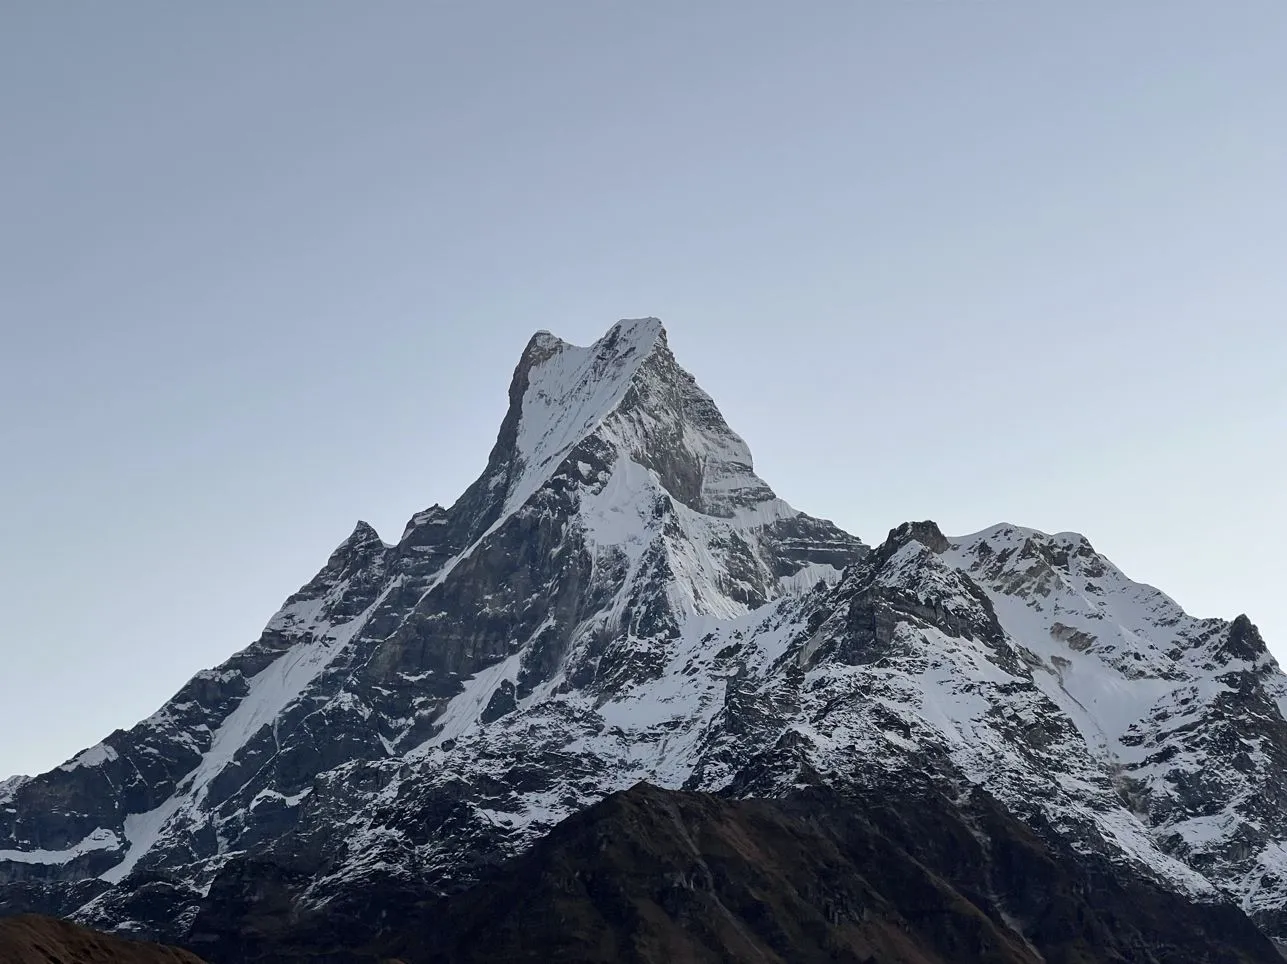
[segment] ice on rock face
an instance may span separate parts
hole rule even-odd
[[[512,512],[528,500],[569,453],[617,407],[630,386],[639,367],[665,339],[661,324],[656,318],[620,322],[588,349],[570,345],[544,331],[533,338],[527,353],[527,384],[522,399],[514,457],[522,471],[509,485],[505,511]]]
[[[10,864],[53,855],[39,866],[49,881],[73,883],[77,860],[119,860],[100,876],[115,887],[89,905],[62,909],[102,924],[156,926],[127,918],[134,871],[159,871],[203,892],[236,855],[315,855],[315,879],[295,899],[316,904],[379,873],[457,884],[484,862],[521,850],[556,821],[636,781],[746,795],[787,793],[807,782],[898,784],[902,773],[930,773],[950,787],[981,786],[1025,820],[1192,894],[1232,893],[1260,914],[1287,910],[1282,859],[1287,807],[1287,682],[1242,624],[1190,618],[1165,594],[1129,580],[1079,536],[1003,525],[953,540],[928,522],[902,525],[875,551],[829,523],[796,511],[756,475],[749,449],[674,356],[657,319],[623,320],[586,348],[541,331],[531,339],[511,379],[510,405],[483,473],[454,505],[417,512],[392,547],[362,523],[268,624],[262,638],[216,669],[201,673],[149,720],[37,778],[0,782],[0,886]]]
[[[1261,907],[1287,904],[1287,863],[1277,842],[1287,835],[1283,806],[1287,804],[1287,731],[1281,698],[1285,678],[1258,637],[1249,643],[1246,617],[1233,621],[1191,618],[1173,599],[1153,587],[1132,581],[1077,533],[1047,534],[1009,524],[953,540],[944,557],[984,588],[1009,639],[1022,650],[1037,686],[1073,725],[1147,825],[1155,845],[1198,866],[1215,883],[1248,900],[1254,892]]]
[[[0,806],[4,805],[14,797],[20,787],[31,779],[28,775],[19,774],[9,777],[0,780]]]
[[[1189,617],[1173,600],[1155,588],[1133,581],[1091,548],[1086,538],[1074,533],[1049,534],[1003,524],[953,541],[944,558],[974,579],[987,592],[1005,630],[1031,654],[1048,693],[1079,726],[1088,742],[1119,760],[1134,754],[1121,740],[1144,721],[1158,700],[1208,673],[1203,664],[1204,643],[1229,628],[1227,622]]]
[[[59,769],[68,770],[83,766],[98,766],[117,759],[118,755],[115,749],[103,742],[82,752],[66,763],[61,765]]]
[[[116,833],[110,830],[99,828],[89,834],[76,846],[58,851],[45,850],[40,848],[34,848],[22,850],[0,850],[0,861],[8,861],[21,864],[63,865],[94,851],[119,849],[121,843]]]

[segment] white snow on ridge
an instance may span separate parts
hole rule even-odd
[[[951,541],[943,560],[969,573],[988,595],[1001,625],[1016,648],[1028,659],[1034,683],[1070,718],[1106,773],[1140,780],[1158,800],[1172,799],[1194,773],[1214,789],[1209,804],[1220,807],[1216,813],[1194,814],[1179,806],[1162,822],[1145,826],[1124,807],[1094,816],[1102,831],[1118,848],[1162,872],[1172,882],[1198,893],[1184,876],[1199,876],[1160,852],[1155,841],[1174,835],[1195,855],[1214,862],[1208,877],[1244,896],[1245,909],[1283,906],[1287,851],[1277,845],[1266,848],[1250,866],[1236,841],[1247,828],[1261,829],[1254,816],[1263,780],[1273,780],[1263,748],[1254,741],[1242,742],[1250,769],[1243,773],[1199,743],[1191,745],[1184,734],[1201,732],[1217,700],[1231,689],[1222,677],[1231,672],[1250,671],[1261,675],[1266,691],[1286,709],[1282,695],[1287,685],[1280,675],[1262,675],[1277,665],[1267,656],[1251,662],[1215,652],[1230,627],[1224,620],[1191,618],[1171,597],[1148,585],[1133,582],[1075,533],[1044,534],[1036,530],[1003,525]]]
[[[1092,550],[1080,534],[1062,533],[1050,537],[1036,530],[1000,524],[975,534],[951,540],[943,560],[972,576],[989,597],[1003,628],[1017,645],[1040,659],[1033,676],[1040,687],[1075,723],[1089,744],[1118,759],[1131,753],[1120,740],[1162,698],[1187,681],[1187,675],[1168,654],[1175,646],[1184,649],[1211,623],[1188,617],[1173,600],[1152,587],[1134,582]],[[1022,555],[1025,544],[1068,551],[1068,570],[1046,570],[1035,557]],[[1012,553],[1002,565],[995,560],[1005,552]]]
[[[214,734],[209,748],[198,767],[179,785],[198,805],[203,801],[210,782],[232,761],[236,754],[260,729],[273,723],[287,707],[301,695],[308,685],[339,653],[365,621],[365,613],[332,629],[316,643],[292,647],[248,682],[249,691]]]
[[[573,346],[546,332],[538,334],[537,345],[550,353],[529,368],[527,385],[521,404],[515,454],[521,469],[518,478],[510,481],[504,506],[496,519],[474,542],[444,564],[420,595],[421,601],[449,578],[454,569],[514,516],[559,468],[573,448],[600,427],[624,397],[637,370],[658,343],[664,331],[656,318],[619,322],[608,334],[588,348]]]
[[[281,614],[273,621],[297,630],[304,626],[319,636],[314,642],[292,645],[280,657],[248,681],[248,692],[217,729],[198,766],[180,781],[177,792],[150,812],[126,815],[123,826],[129,847],[123,860],[99,876],[112,884],[124,878],[160,838],[176,815],[186,814],[194,820],[213,780],[233,761],[238,751],[266,726],[271,726],[350,642],[390,591],[399,583],[395,579],[366,610],[344,624],[328,628],[322,613],[326,599],[303,602],[288,617]],[[326,598],[339,598],[348,585],[340,584]]]
[[[157,841],[166,825],[185,802],[185,798],[176,793],[152,810],[142,814],[128,814],[123,821],[123,828],[127,846],[122,861],[100,874],[100,879],[112,883],[117,883],[125,877]]]
[[[2,805],[14,797],[20,787],[30,781],[31,777],[23,774],[19,774],[0,780],[0,805]]]
[[[623,590],[616,600],[614,614],[621,610],[649,549],[656,546],[664,552],[675,579],[668,588],[675,614],[686,619],[702,616],[737,619],[748,613],[748,607],[728,595],[719,582],[732,583],[727,551],[735,536],[753,547],[760,527],[800,514],[776,496],[726,517],[707,515],[669,497],[655,471],[648,469],[623,452],[614,464],[600,490],[583,493],[576,518],[582,526],[587,543],[598,560],[624,559],[627,567]],[[841,571],[829,565],[811,564],[771,584],[782,594],[808,591],[820,582],[835,583]],[[671,513],[664,525],[654,510],[662,501],[670,501]]]
[[[451,699],[434,722],[441,727],[438,733],[412,752],[413,756],[428,752],[449,740],[457,739],[477,728],[481,715],[494,693],[505,680],[513,681],[516,677],[522,655],[520,651],[476,673],[465,682],[463,690]]]
[[[8,861],[17,863],[62,865],[93,851],[119,849],[120,841],[116,833],[108,829],[98,828],[73,847],[57,851],[38,849],[26,851],[0,850],[0,862]]]
[[[653,506],[663,494],[652,472],[623,454],[617,459],[600,491],[582,494],[577,518],[582,524],[587,541],[592,548],[606,551],[615,550],[624,553],[633,571],[655,537],[650,524]]]
[[[251,801],[247,808],[248,811],[252,811],[264,801],[273,801],[287,807],[292,807],[296,806],[312,793],[312,787],[308,787],[303,790],[289,796],[270,789],[261,790]]]
[[[444,729],[413,755],[436,755],[435,771],[456,772],[457,763],[488,747],[501,751],[521,732],[520,742],[534,745],[551,738],[551,748],[597,760],[601,765],[593,790],[561,788],[515,794],[507,810],[477,807],[478,817],[529,839],[589,802],[645,779],[666,786],[679,787],[692,775],[701,758],[702,744],[723,708],[728,670],[716,669],[717,656],[731,641],[745,644],[745,664],[764,670],[782,655],[798,628],[780,601],[733,620],[696,616],[683,626],[681,638],[667,644],[664,668],[656,677],[630,684],[610,695],[593,696],[580,690],[567,691],[561,673],[540,686],[518,705],[521,712],[482,727],[477,718],[502,679],[512,678],[520,653],[472,677],[439,719]],[[450,752],[441,748],[448,739],[458,741]],[[384,791],[387,799],[394,799],[396,784]]]
[[[58,768],[65,771],[70,771],[80,767],[90,767],[99,766],[106,762],[115,761],[118,757],[117,752],[110,746],[100,743],[85,750],[69,761]]]
[[[1050,622],[1019,598],[996,593],[989,593],[999,620],[1009,636],[1019,645],[1036,654],[1043,664],[1034,669],[1034,682],[1069,716],[1090,745],[1118,760],[1131,751],[1120,741],[1130,727],[1145,717],[1151,707],[1179,684],[1172,679],[1149,677],[1129,678],[1095,654],[1077,651],[1051,633]]]
[[[552,353],[531,367],[522,401],[516,450],[523,467],[520,477],[511,484],[502,515],[507,516],[523,505],[544,483],[572,449],[599,426],[622,400],[637,370],[656,345],[662,333],[661,323],[654,318],[616,324],[607,335],[588,348],[573,346],[551,337],[547,344]]]

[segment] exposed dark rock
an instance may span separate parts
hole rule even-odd
[[[1100,862],[1046,844],[982,793],[961,806],[927,786],[907,786],[896,800],[813,791],[779,801],[735,801],[640,786],[577,814],[472,890],[437,905],[390,949],[410,961],[438,964],[521,961],[686,964],[690,962],[867,962],[929,964],[1144,961],[1166,964],[1276,961],[1274,946],[1231,905],[1196,905],[1146,880],[1123,875]]]

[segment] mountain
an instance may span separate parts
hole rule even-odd
[[[134,941],[95,932],[68,922],[32,915],[23,915],[0,919],[0,960],[8,964],[203,964],[200,960],[189,952],[176,948]]]
[[[1124,886],[1158,885],[1204,906],[1234,905],[1280,940],[1287,932],[1287,681],[1249,620],[1192,619],[1160,591],[1131,581],[1080,537],[1004,525],[953,539],[928,522],[898,526],[877,549],[787,505],[755,474],[748,448],[672,354],[657,320],[622,321],[588,349],[539,332],[526,347],[510,384],[510,405],[483,473],[450,508],[435,506],[413,516],[394,545],[362,522],[248,648],[191,681],[155,714],[45,774],[0,783],[0,911],[35,910],[187,944],[213,960],[246,960],[246,934],[263,943],[307,931],[335,945],[379,942],[396,921],[464,890],[598,800],[641,782],[736,799],[790,800],[803,793],[894,796],[927,777],[950,800],[982,791],[1055,851],[1114,868]]]
[[[1081,858],[1043,841],[980,790],[951,800],[932,787],[911,783],[898,798],[813,789],[773,800],[737,800],[637,786],[566,820],[500,873],[430,912],[398,951],[410,960],[447,964],[530,960],[533,946],[547,962],[670,964],[721,962],[813,964],[956,964],[963,961],[1027,964],[1150,960],[1163,964],[1281,961],[1273,946],[1246,918],[1225,904],[1198,905],[1141,878],[1123,878],[1099,860]]]

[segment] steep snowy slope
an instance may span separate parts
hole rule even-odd
[[[137,871],[163,870],[185,888],[204,889],[228,856],[269,844],[300,822],[313,794],[345,816],[379,787],[354,785],[336,771],[425,758],[474,714],[490,717],[544,686],[567,664],[577,667],[569,684],[589,692],[660,673],[668,649],[694,621],[737,617],[803,584],[831,579],[866,550],[858,540],[785,504],[754,474],[748,449],[670,353],[658,321],[621,322],[588,350],[567,345],[546,332],[533,336],[514,374],[508,412],[484,473],[450,510],[436,506],[414,516],[394,547],[361,522],[318,574],[270,621],[261,639],[217,669],[201,673],[155,715],[50,773],[7,787],[0,805],[0,873],[12,881],[125,881]],[[339,801],[324,792],[332,784],[344,786]]]
[[[1102,733],[1133,712],[1148,713],[1149,703],[1104,698],[1087,711],[1059,686],[1057,672],[1079,653],[1047,628],[1043,637],[1009,611],[1022,603],[1022,585],[986,592],[965,572],[961,552],[984,544],[977,538],[951,543],[929,524],[903,527],[838,583],[731,620],[704,621],[649,651],[665,662],[661,672],[627,676],[606,692],[567,685],[580,666],[576,654],[547,684],[493,716],[486,712],[500,686],[493,674],[481,674],[447,709],[448,728],[407,761],[426,753],[425,764],[393,775],[371,809],[350,821],[352,850],[370,858],[405,825],[442,820],[417,846],[417,875],[449,875],[466,853],[513,852],[591,799],[647,777],[671,786],[771,796],[806,782],[886,781],[903,772],[938,772],[948,783],[983,785],[1018,814],[1089,851],[1109,855],[1191,894],[1213,897],[1221,886],[1245,899],[1249,910],[1260,910],[1243,866],[1219,868],[1176,845],[1159,814],[1171,811],[1158,790],[1148,811],[1122,757],[1107,750]],[[1236,809],[1243,796],[1202,800],[1223,815],[1232,833],[1273,838],[1283,830]],[[1085,664],[1074,687],[1109,689],[1127,682],[1116,669]],[[1241,765],[1237,759],[1206,756],[1196,768],[1167,770],[1174,785],[1197,773]],[[1266,766],[1258,775],[1260,796],[1281,792],[1283,769]],[[1237,638],[1239,624],[1206,623],[1206,642]],[[1284,731],[1280,712],[1265,741],[1282,749]],[[1261,708],[1253,707],[1231,725],[1253,727]],[[1282,682],[1271,662],[1261,662],[1274,686]],[[1224,663],[1212,673],[1237,672],[1237,664]]]
[[[980,786],[1048,838],[1206,902],[1232,897],[1271,932],[1280,933],[1283,899],[1276,887],[1276,842],[1285,839],[1281,811],[1243,806],[1282,793],[1282,765],[1245,769],[1240,745],[1223,746],[1219,732],[1257,732],[1280,761],[1287,724],[1255,701],[1156,735],[1163,767],[1153,788],[1130,771],[1130,716],[1156,716],[1148,697],[1167,702],[1155,683],[1113,663],[1122,649],[1105,658],[1058,626],[1100,621],[1100,636],[1133,632],[1131,645],[1146,653],[1182,639],[1163,654],[1158,668],[1174,677],[1167,694],[1183,687],[1186,676],[1220,681],[1240,672],[1251,648],[1264,685],[1281,690],[1282,678],[1257,643],[1248,642],[1245,622],[1192,621],[1154,590],[1131,583],[1086,548],[1066,555],[1059,548],[1070,539],[1004,527],[952,541],[927,522],[901,527],[835,584],[788,596],[735,619],[694,619],[676,637],[648,647],[661,671],[616,675],[608,686],[574,686],[585,656],[574,652],[544,685],[497,705],[497,694],[506,694],[503,664],[475,676],[444,713],[445,730],[395,764],[341,768],[322,782],[294,835],[265,852],[285,868],[347,812],[344,835],[326,846],[325,870],[300,885],[303,901],[360,924],[374,909],[357,892],[405,892],[408,899],[460,887],[491,862],[522,850],[587,803],[646,778],[666,785],[743,796],[787,796],[806,786],[857,787],[896,794],[911,781],[930,773],[955,795]],[[1200,851],[1178,844],[1173,817],[1181,811],[1204,826],[1214,813],[1234,846]],[[219,883],[226,893],[251,886],[262,870],[237,866]],[[1211,778],[1239,793],[1209,791],[1181,802],[1176,795]],[[381,787],[355,812],[347,788],[354,782]],[[1076,583],[1087,598],[1055,598],[1058,581]],[[969,575],[979,557],[989,560],[990,577]],[[1037,624],[1037,609],[1053,616],[1041,633]],[[1200,760],[1185,753],[1188,744],[1203,746]],[[1098,573],[1090,589],[1079,574]]]
[[[461,888],[492,863],[523,850],[563,818],[639,781],[735,796],[785,796],[810,785],[898,793],[910,775],[929,775],[952,796],[982,788],[1047,839],[1205,901],[1236,900],[1270,933],[1287,934],[1284,844],[1287,839],[1287,683],[1248,621],[1193,620],[1158,591],[1131,582],[1080,538],[1003,526],[951,540],[929,522],[899,526],[877,550],[784,504],[754,473],[748,449],[672,355],[657,321],[621,322],[590,348],[575,348],[544,332],[532,338],[512,378],[509,409],[483,474],[452,507],[419,512],[392,546],[363,523],[270,622],[261,639],[217,669],[199,674],[154,716],[45,775],[0,786],[0,907],[49,910],[215,948],[272,892],[288,917],[320,908],[353,935],[375,930],[398,907]]]
[[[1082,738],[1116,777],[1124,795],[1147,821],[1161,847],[1240,894],[1245,909],[1283,926],[1287,899],[1287,726],[1287,680],[1246,616],[1233,621],[1193,619],[1159,590],[1130,581],[1077,533],[1048,535],[1012,526],[999,526],[954,542],[946,556],[985,588],[1009,637],[1022,647],[1039,687],[1075,723]]]

